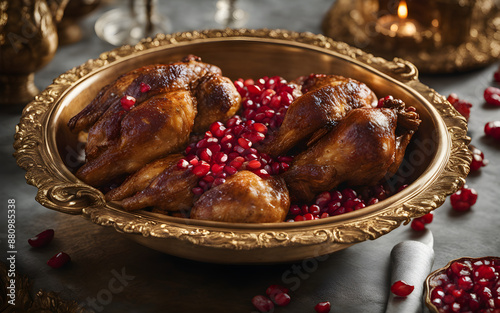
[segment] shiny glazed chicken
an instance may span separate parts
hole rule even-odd
[[[311,147],[297,156],[294,160],[289,170],[283,174],[293,200],[300,201],[311,201],[319,193],[333,188],[344,182],[352,186],[369,186],[378,182],[387,175],[395,174],[403,159],[406,147],[420,123],[418,114],[411,109],[407,111],[402,100],[390,100],[385,102],[385,108],[362,108],[354,109],[329,132]]]
[[[273,128],[269,122],[244,121],[240,119],[241,124],[228,126],[235,115],[247,116],[244,109],[240,109],[241,96],[232,81],[222,76],[219,67],[204,63],[198,57],[190,56],[179,62],[166,65],[146,66],[123,75],[102,90],[90,104],[69,121],[68,125],[74,132],[87,131],[86,162],[75,174],[85,182],[96,187],[107,187],[114,179],[122,179],[122,183],[105,194],[106,200],[119,204],[124,210],[150,209],[154,212],[197,219],[237,223],[260,223],[285,221],[291,202],[304,203],[312,201],[316,195],[345,183],[354,186],[375,184],[385,177],[395,174],[404,157],[405,150],[421,120],[413,108],[406,108],[401,100],[385,100],[383,108],[377,108],[377,97],[369,87],[356,80],[336,75],[312,75],[300,78],[286,86],[293,97],[278,126]],[[122,107],[121,98],[130,96],[137,102],[129,109]],[[298,154],[288,166],[278,159],[283,156],[292,159],[287,153]],[[208,135],[213,142],[211,151],[200,143]],[[253,146],[248,143],[248,138],[261,138]],[[207,187],[207,183],[217,178],[223,181]],[[224,127],[212,126],[230,119]],[[202,173],[194,168],[199,166],[208,168]],[[273,165],[280,170],[270,176]],[[240,159],[238,168],[230,161]]]
[[[257,223],[280,222],[284,220],[287,214],[290,204],[290,199],[285,183],[281,177],[273,177],[265,179],[247,170],[243,170],[238,172],[227,179],[225,183],[212,188],[206,192],[195,202],[191,212],[191,218],[197,219],[239,223]]]
[[[365,84],[350,78],[334,75],[312,75],[302,82],[302,89],[303,95],[298,98],[292,103],[288,109],[283,122],[281,126],[275,134],[271,134],[271,138],[260,148],[260,150],[273,156],[277,156],[285,154],[296,145],[308,139],[316,132],[322,129],[326,130],[341,119],[351,110],[355,108],[370,107],[376,105],[377,98],[373,92]]]
[[[68,125],[72,131],[76,132],[88,129],[88,139],[86,147],[86,162],[76,173],[77,177],[90,185],[98,187],[138,170],[146,164],[156,159],[178,151],[184,148],[192,131],[200,131],[215,121],[228,119],[239,109],[241,98],[229,79],[221,76],[219,67],[202,62],[198,57],[190,56],[179,62],[166,65],[156,65],[146,66],[123,75],[114,82],[103,88],[96,98],[78,114],[69,121]],[[129,110],[122,107],[122,97],[130,96],[135,103]],[[210,111],[209,115],[196,113]]]

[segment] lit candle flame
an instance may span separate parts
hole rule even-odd
[[[398,6],[398,17],[402,19],[406,19],[408,15],[408,10],[407,5],[405,0],[401,0]]]

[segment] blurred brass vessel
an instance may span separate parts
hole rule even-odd
[[[0,0],[0,105],[13,104],[24,104],[32,100],[39,92],[34,83],[34,73],[48,63],[56,53],[58,42],[56,23],[61,20],[63,12],[68,0],[30,0],[18,1]]]

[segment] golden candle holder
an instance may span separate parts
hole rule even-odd
[[[490,64],[500,58],[500,3],[492,0],[357,0],[337,0],[324,17],[321,30],[328,36],[336,40],[343,41],[369,52],[389,59],[401,57],[415,64],[422,73],[446,73],[469,70]]]

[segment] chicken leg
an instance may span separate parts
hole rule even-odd
[[[410,139],[420,122],[416,113],[408,114],[401,107],[395,106],[387,108],[361,108],[350,111],[344,119],[340,121],[338,125],[306,151],[298,155],[294,160],[289,170],[283,174],[293,200],[302,201],[311,201],[318,193],[329,190],[344,182],[350,185],[369,185],[377,183],[391,170],[397,169],[403,158],[407,140]],[[398,121],[398,116],[403,116],[407,119],[406,123],[413,127],[402,129],[400,136],[395,135],[398,122],[403,125],[403,121]]]

